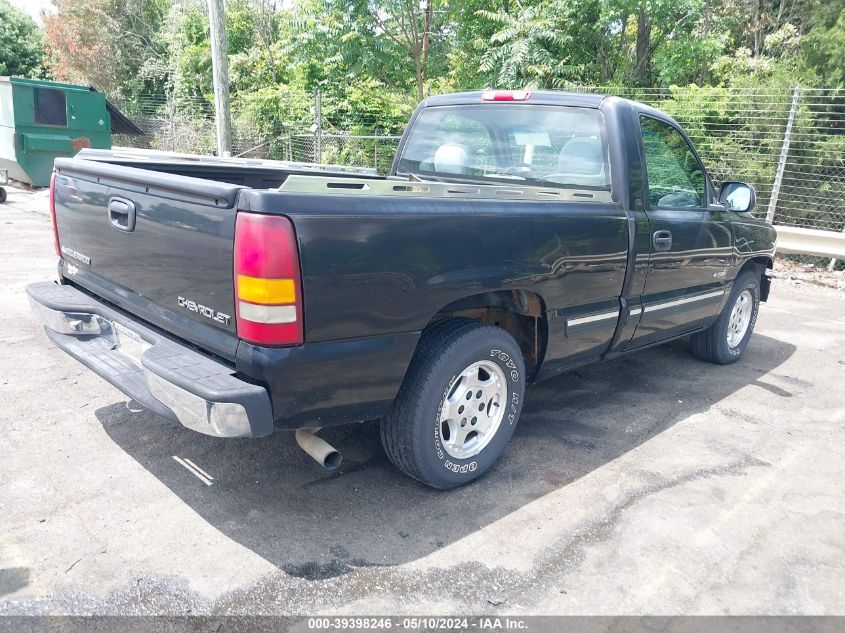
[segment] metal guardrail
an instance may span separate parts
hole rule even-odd
[[[810,229],[790,226],[776,225],[777,235],[777,252],[781,254],[799,254],[840,259],[845,258],[845,233],[826,230]]]

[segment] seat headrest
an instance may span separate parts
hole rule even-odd
[[[443,144],[436,151],[433,159],[435,172],[466,174],[470,171],[470,164],[469,154],[464,146],[454,144]]]
[[[571,139],[565,143],[559,155],[558,162],[559,171],[570,174],[585,175],[598,175],[603,172],[604,164],[604,159],[602,146],[600,138],[582,137]]]

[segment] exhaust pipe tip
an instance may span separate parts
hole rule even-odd
[[[322,465],[325,470],[330,472],[335,470],[341,465],[342,461],[342,456],[340,452],[335,449],[325,456]]]
[[[298,445],[311,457],[327,471],[330,472],[337,470],[342,462],[342,456],[340,452],[321,438],[316,435],[320,428],[313,429],[300,429],[295,432],[295,438]]]

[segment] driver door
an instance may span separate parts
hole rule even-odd
[[[723,207],[712,205],[712,192],[703,166],[685,135],[673,123],[653,116],[641,115],[639,119],[646,176],[646,213],[648,217],[650,238],[650,254],[642,304],[631,309],[633,317],[639,309],[640,321],[629,347],[646,345],[710,323],[719,313],[726,287],[726,275],[732,256],[732,231],[729,214]]]

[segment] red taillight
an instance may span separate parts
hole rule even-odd
[[[293,224],[285,217],[238,212],[236,218],[234,246],[234,275],[237,331],[239,338],[256,344],[275,346],[294,346],[303,344],[302,300],[299,257]]]
[[[490,90],[484,92],[482,96],[482,100],[487,101],[525,101],[529,99],[531,95],[531,91],[527,90],[508,91],[496,90]]]
[[[56,175],[54,171],[51,175],[49,195],[49,207],[51,219],[51,223],[53,228],[54,244],[56,254],[60,259],[62,256],[58,231],[55,204],[55,185]]]

